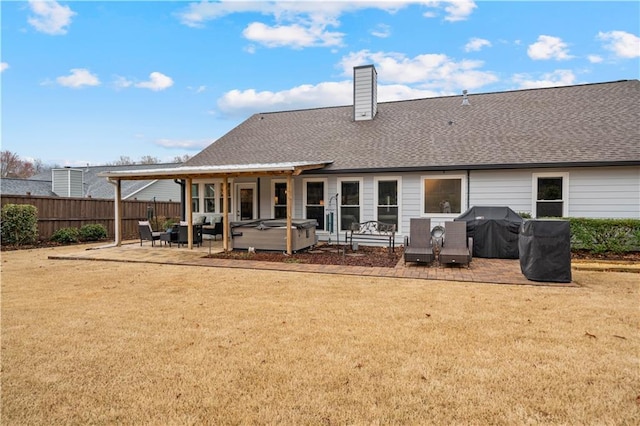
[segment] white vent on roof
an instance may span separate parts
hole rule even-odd
[[[467,90],[463,90],[463,96],[462,105],[470,105],[470,103],[468,99],[467,92],[468,94]]]
[[[377,73],[373,64],[364,66],[354,67],[354,121],[371,120],[375,117],[377,111]]]

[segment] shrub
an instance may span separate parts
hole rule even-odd
[[[2,208],[1,215],[1,238],[3,243],[19,245],[33,243],[37,240],[38,232],[37,224],[38,218],[37,207],[27,204],[7,204]]]
[[[107,231],[105,227],[101,224],[88,224],[82,226],[79,231],[79,237],[81,241],[99,241],[107,238]]]
[[[577,218],[569,218],[571,229],[571,243],[573,249],[582,249],[587,250],[593,253],[604,253],[609,252],[617,254],[627,252],[640,250],[640,220],[634,219],[599,219]]]
[[[79,241],[80,233],[79,228],[68,227],[67,228],[63,228],[56,230],[51,237],[51,241],[65,244],[70,243],[75,243]]]

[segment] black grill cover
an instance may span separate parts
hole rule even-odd
[[[526,278],[533,281],[554,282],[571,282],[571,258],[570,235],[570,225],[568,221],[560,220],[527,220],[522,224],[519,236],[520,264],[522,272]]]
[[[523,219],[515,212],[508,207],[494,206],[474,206],[453,220],[460,221],[466,221],[467,227],[467,237],[473,237],[473,257],[490,258],[515,259],[519,258],[518,244],[518,235]]]

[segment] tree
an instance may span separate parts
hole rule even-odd
[[[28,178],[37,173],[33,163],[31,162],[20,159],[19,155],[8,150],[0,151],[0,177],[7,178]]]
[[[151,156],[149,155],[145,155],[147,156],[143,156],[140,161],[140,164],[156,164],[160,163],[159,159],[156,157]]]
[[[182,155],[184,156],[178,156],[174,157],[173,161],[171,162],[176,163],[182,163],[188,161],[191,157],[190,155],[186,154]]]

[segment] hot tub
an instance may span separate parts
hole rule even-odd
[[[252,220],[230,222],[232,236],[233,248],[244,250],[251,248],[258,250],[283,251],[287,251],[287,223],[286,219],[256,219]],[[314,219],[292,219],[292,251],[299,251],[310,247],[316,244],[316,231],[317,221]]]

